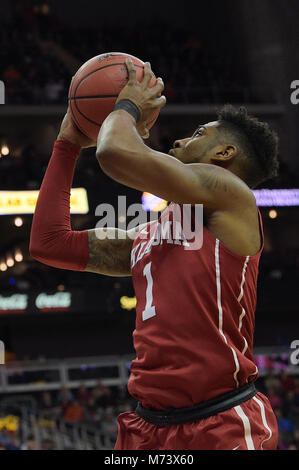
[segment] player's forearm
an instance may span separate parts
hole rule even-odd
[[[30,253],[32,257],[46,264],[59,268],[77,270],[84,270],[86,266],[88,258],[88,231],[75,232],[71,230],[70,209],[70,194],[76,162],[81,148],[67,141],[59,140],[55,142],[52,155],[42,183],[33,219],[30,241]]]
[[[104,122],[100,130],[98,137],[96,155],[101,166],[118,166],[119,162],[123,167],[129,158],[127,154],[131,153],[132,154],[137,153],[142,154],[147,148],[137,131],[135,119],[127,112],[123,110],[119,110],[111,113]]]
[[[108,176],[125,185],[138,189],[143,190],[145,180],[154,179],[155,174],[159,169],[163,163],[158,157],[152,149],[145,145],[136,128],[136,124],[134,118],[124,110],[119,110],[110,114],[103,124],[99,134],[96,155],[102,169]]]

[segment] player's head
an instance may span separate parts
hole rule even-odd
[[[277,175],[278,167],[278,139],[276,133],[270,129],[269,125],[249,115],[244,107],[237,109],[230,105],[226,105],[218,112],[218,120],[198,127],[192,137],[175,141],[174,148],[169,153],[185,163],[206,163],[220,165],[236,174],[241,178],[251,187],[255,187],[263,181],[271,178]]]

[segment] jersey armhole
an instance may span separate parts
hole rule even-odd
[[[262,251],[263,251],[264,245],[264,237],[263,226],[262,217],[259,209],[257,206],[258,219],[259,225],[259,229],[261,241],[260,249],[253,255],[240,255],[236,253],[231,250],[218,238],[213,235],[204,224],[203,228],[204,230],[208,235],[208,236],[213,238],[214,240],[218,240],[219,243],[222,249],[232,256],[240,260],[245,260],[246,258],[250,259],[254,259],[260,256]]]

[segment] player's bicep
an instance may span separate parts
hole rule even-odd
[[[134,239],[140,228],[139,226],[138,228],[127,231],[115,228],[101,228],[88,231],[89,251],[88,263],[85,269],[87,271],[111,276],[120,277],[131,276],[131,269],[130,265],[131,251]]]

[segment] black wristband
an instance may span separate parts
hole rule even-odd
[[[114,111],[117,110],[122,109],[126,111],[131,115],[133,116],[137,123],[140,118],[140,111],[138,107],[132,101],[128,99],[124,99],[115,104]]]

